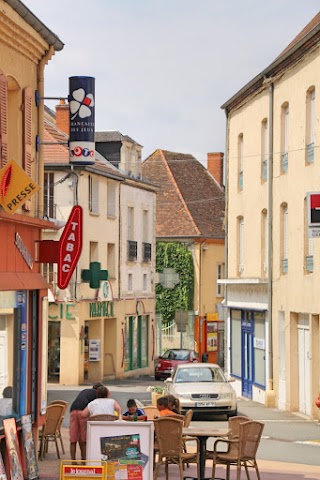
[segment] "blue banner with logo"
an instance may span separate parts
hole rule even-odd
[[[70,158],[70,163],[75,164],[93,164],[95,161],[95,79],[92,77],[79,76],[69,77],[69,96],[70,118],[70,136],[69,140]]]
[[[28,342],[27,319],[27,310],[28,306],[27,301],[27,291],[16,291],[16,302],[17,308],[21,311],[19,316],[20,320],[20,363],[20,386],[19,405],[18,407],[20,415],[25,415],[27,412],[27,364]]]

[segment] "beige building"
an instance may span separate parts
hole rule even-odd
[[[320,103],[319,99],[320,79],[320,14],[318,14],[280,55],[265,69],[222,106],[227,116],[226,181],[227,207],[227,270],[225,304],[228,308],[228,371],[236,380],[237,394],[286,410],[297,411],[315,417],[319,413],[314,404],[320,389],[320,346],[319,325],[320,303],[319,291],[320,272],[319,267],[320,247],[318,238],[308,238],[307,192],[318,192],[320,188],[318,171],[320,163],[319,143]]]
[[[48,218],[53,218],[57,226],[65,225],[74,204],[83,206],[83,249],[76,269],[66,290],[59,290],[57,286],[57,264],[44,264],[44,273],[51,285],[53,294],[49,307],[48,342],[48,379],[67,385],[78,385],[85,381],[92,382],[107,378],[111,378],[150,373],[153,368],[153,354],[154,288],[153,279],[155,255],[154,221],[155,199],[155,186],[141,180],[139,164],[129,172],[121,171],[96,151],[94,166],[70,166],[69,161],[69,151],[65,144],[69,134],[59,129],[68,128],[69,106],[63,104],[56,107],[56,116],[47,108],[45,123],[45,212]],[[108,280],[101,281],[100,288],[91,288],[89,284],[83,281],[81,272],[90,268],[91,262],[99,262],[102,270],[108,270]],[[58,240],[63,230],[56,233],[47,231],[46,238]],[[135,160],[141,162],[140,145]],[[132,161],[129,168],[135,167]]]

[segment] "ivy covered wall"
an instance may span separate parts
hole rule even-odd
[[[193,310],[194,280],[194,270],[192,254],[185,245],[179,242],[157,242],[156,249],[156,271],[162,273],[165,268],[173,268],[180,277],[179,283],[172,289],[165,288],[160,284],[156,284],[156,312],[161,314],[164,323],[168,323],[174,319],[176,310]]]

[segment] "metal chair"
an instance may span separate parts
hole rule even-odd
[[[241,466],[245,467],[247,479],[250,480],[248,468],[251,467],[255,469],[258,480],[260,480],[260,476],[256,459],[256,454],[264,427],[263,423],[255,421],[248,421],[239,424],[239,435],[237,439],[229,440],[217,439],[214,443],[213,458],[212,479],[216,478],[215,477],[216,464],[224,464],[227,468],[227,473],[226,480],[230,480],[230,469],[231,465],[237,466],[237,480],[240,480],[241,474]],[[221,443],[227,444],[228,450],[225,452],[218,451],[216,447]]]
[[[62,437],[61,430],[62,425],[65,417],[66,409],[67,411],[68,402],[61,400],[54,400],[50,402],[49,405],[60,405],[64,406],[64,410],[60,420],[60,423],[58,427],[58,437],[60,440],[62,451],[64,455],[65,453],[65,451]]]
[[[196,452],[184,452],[184,440],[182,435],[183,425],[183,420],[178,419],[171,415],[154,419],[155,432],[158,448],[158,460],[155,464],[154,480],[157,480],[159,474],[161,465],[165,465],[166,480],[168,480],[168,468],[169,464],[175,464],[179,466],[180,476],[180,480],[183,480],[183,465],[189,463],[197,463],[197,478],[200,479],[199,454],[199,440],[195,438],[190,438],[193,442],[197,441],[197,448]]]
[[[60,454],[57,440],[59,437],[59,425],[61,425],[61,418],[66,408],[62,405],[54,404],[48,406],[46,412],[46,418],[40,434],[40,455],[39,457],[42,461],[47,451],[49,442],[51,441],[55,443],[57,455],[60,460]]]

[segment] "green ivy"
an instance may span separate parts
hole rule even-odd
[[[173,268],[180,277],[179,283],[172,289],[165,288],[160,284],[156,284],[156,312],[162,315],[163,323],[168,323],[174,319],[176,310],[193,310],[194,274],[194,270],[192,254],[184,244],[177,242],[157,242],[156,251],[156,272],[163,272],[164,268]]]

